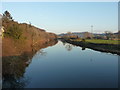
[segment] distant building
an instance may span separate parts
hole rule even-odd
[[[96,39],[100,39],[107,40],[107,37],[105,33],[99,34],[95,33],[93,34],[89,32],[74,32],[70,33],[64,33],[57,35],[60,37],[58,38],[65,37],[73,38],[76,37],[80,38],[93,39],[91,38]],[[111,34],[109,39],[112,40],[120,40],[120,31],[116,32],[118,33],[113,33]]]

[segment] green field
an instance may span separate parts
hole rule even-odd
[[[120,44],[120,41],[116,40],[107,40],[95,39],[86,39],[85,42],[95,43],[100,44]],[[81,41],[81,39],[76,39],[73,41]]]

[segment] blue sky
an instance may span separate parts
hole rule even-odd
[[[6,10],[8,10],[11,14],[13,16],[14,20],[23,23],[28,23],[30,22],[37,27],[44,29],[49,32],[53,32],[57,34],[60,33],[69,32],[67,31],[74,32],[80,32],[91,31],[91,25],[93,25],[93,32],[103,32],[107,30],[110,31],[114,32],[118,30],[118,3],[116,2],[6,2],[2,3],[2,13]]]

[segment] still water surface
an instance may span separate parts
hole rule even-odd
[[[48,47],[42,50],[42,54],[38,54],[41,52],[41,50],[36,53],[33,57],[30,64],[29,65],[26,69],[24,74],[24,78],[26,81],[26,85],[23,87],[26,88],[117,88],[118,86],[118,56],[116,55],[105,53],[100,52],[89,49],[82,50],[82,48],[80,47],[74,46],[70,44],[66,43],[62,43],[60,40],[56,45]]]

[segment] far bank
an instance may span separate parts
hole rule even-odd
[[[86,48],[88,48],[98,51],[109,53],[120,55],[120,45],[119,40],[117,44],[117,42],[112,43],[114,42],[105,43],[107,42],[102,43],[104,42],[101,43],[93,42],[94,40],[91,39],[90,41],[88,40],[83,40],[85,39],[81,40],[73,39],[67,39],[64,38],[60,39],[61,41],[69,43],[74,45],[79,46],[83,48],[83,50]]]

